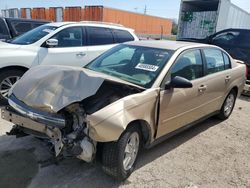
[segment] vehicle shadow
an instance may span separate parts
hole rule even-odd
[[[183,144],[201,133],[212,127],[217,125],[217,124],[221,123],[221,120],[212,117],[186,130],[166,140],[152,148],[141,152],[144,154],[139,157],[137,165],[137,169],[138,169],[164,155]]]
[[[250,102],[250,96],[242,95],[238,98],[245,101]]]
[[[124,182],[118,182],[103,173],[101,169],[101,165],[98,161],[92,164],[86,163],[77,159],[67,159],[58,163],[58,165],[54,164],[43,168],[37,164],[41,160],[46,160],[52,156],[47,151],[47,146],[45,146],[43,142],[30,136],[18,139],[14,137],[0,136],[0,157],[7,156],[0,161],[5,164],[5,168],[0,168],[0,174],[4,175],[2,178],[0,175],[0,186],[16,188],[15,187],[33,187],[77,187],[100,187],[118,187],[121,185],[128,185],[131,183],[129,179]],[[186,142],[192,138],[221,122],[221,121],[211,118],[199,124],[198,124],[192,128],[181,133],[163,142],[148,150],[143,150],[140,156],[139,155],[137,166],[135,170],[137,170],[150,163]],[[33,153],[36,157],[36,162],[34,162]],[[21,169],[17,173],[15,169]],[[11,168],[10,168],[6,165],[11,165]],[[29,156],[25,157],[28,152]]]

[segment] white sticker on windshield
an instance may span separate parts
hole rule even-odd
[[[50,33],[54,30],[47,29],[44,29],[43,31],[49,33]]]
[[[159,66],[152,65],[148,64],[142,64],[140,63],[134,68],[139,69],[145,70],[149,71],[154,72],[158,70]]]

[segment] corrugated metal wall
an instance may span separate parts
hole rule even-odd
[[[22,18],[29,18],[29,14],[32,19],[42,19],[52,21],[101,21],[121,24],[127,27],[134,29],[137,34],[164,35],[170,35],[172,27],[172,20],[163,18],[130,12],[111,8],[107,8],[102,6],[85,6],[85,8],[79,7],[64,7],[66,8],[58,7],[51,7],[48,9],[42,7],[30,9],[31,8],[22,8],[20,14]]]
[[[121,24],[127,27],[129,27],[135,29],[135,32],[139,34],[150,34],[154,35],[154,34],[158,35],[162,33],[164,35],[169,35],[171,34],[172,26],[172,20],[158,17],[145,15],[126,11],[116,9],[108,8],[104,8],[103,11],[103,21],[106,22],[111,22]]]
[[[34,19],[38,19],[42,20],[49,19],[49,14],[48,10],[44,9],[46,8],[38,7],[40,8],[33,8],[31,12],[31,18]]]
[[[216,27],[217,11],[205,11],[203,12],[182,12],[181,15],[181,20],[179,21],[180,25],[179,33],[178,35],[182,37],[180,38],[204,38],[204,36],[208,36],[212,34],[216,31]]]
[[[64,21],[81,21],[82,13],[81,9],[83,8],[79,7],[66,7],[64,10]]]
[[[84,19],[82,20],[95,21],[103,21],[103,6],[85,6]]]
[[[21,18],[31,19],[31,8],[21,8],[20,11],[21,13],[20,14]]]

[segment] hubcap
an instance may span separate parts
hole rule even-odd
[[[11,76],[6,78],[1,82],[0,87],[0,91],[1,95],[5,98],[7,98],[8,94],[8,93],[10,89],[20,78],[20,76]]]
[[[225,116],[229,116],[232,111],[235,99],[234,95],[233,94],[229,94],[229,95],[226,100],[225,104],[224,109]]]
[[[123,162],[123,166],[125,170],[129,170],[133,165],[136,159],[138,153],[139,147],[139,136],[137,132],[135,132],[131,134],[127,142],[125,149],[124,157]]]

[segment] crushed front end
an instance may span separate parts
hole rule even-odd
[[[6,120],[15,124],[9,134],[15,135],[24,134],[32,135],[46,139],[53,145],[55,156],[76,157],[83,160],[87,162],[91,162],[95,156],[96,148],[96,142],[91,139],[88,135],[89,129],[88,124],[86,120],[86,114],[83,108],[78,104],[73,104],[55,114],[35,109],[28,106],[19,100],[12,94],[9,98],[9,102],[10,106],[8,106],[1,110],[1,117]]]

